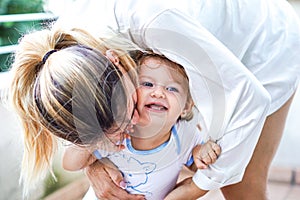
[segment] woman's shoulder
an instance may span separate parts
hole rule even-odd
[[[99,36],[103,37],[110,36],[112,30],[117,30],[117,23],[115,19],[114,10],[114,0],[87,0],[85,1],[75,1],[69,5],[69,9],[65,12],[60,15],[57,21],[54,25],[56,27],[65,29],[80,28],[88,31],[95,36]]]
[[[125,26],[126,27],[133,26],[138,29],[139,28],[141,28],[146,24],[155,18],[161,13],[173,7],[169,0],[165,1],[161,1],[145,0],[141,1],[131,0],[124,0],[120,1],[116,1],[115,6],[115,11],[116,19],[121,28]]]

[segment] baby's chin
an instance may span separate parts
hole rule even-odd
[[[157,120],[145,120],[141,119],[134,127],[134,132],[130,134],[132,136],[142,138],[150,138],[155,136],[158,134],[162,133],[163,130],[168,131],[166,130],[170,130],[172,126],[167,124],[168,123],[163,123],[163,121],[161,119]]]

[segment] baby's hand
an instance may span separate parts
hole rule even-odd
[[[194,162],[198,169],[206,169],[208,166],[209,165],[214,163],[217,159],[221,152],[221,149],[219,145],[214,142],[210,140],[205,143],[206,144],[198,145],[194,148],[192,153],[193,153]]]

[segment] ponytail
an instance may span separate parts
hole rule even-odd
[[[37,181],[45,176],[45,172],[49,170],[51,171],[51,163],[54,152],[56,148],[56,142],[52,135],[42,126],[38,117],[36,107],[34,104],[34,87],[37,76],[44,55],[50,50],[55,48],[56,39],[52,37],[49,30],[45,30],[26,35],[22,38],[15,54],[15,58],[12,69],[13,79],[10,90],[11,98],[12,103],[21,121],[24,135],[24,151],[20,181],[24,186],[24,196],[28,195],[29,189],[34,188]]]
[[[24,146],[24,152],[20,180],[24,187],[24,196],[27,196],[30,190],[34,188],[39,181],[43,179],[48,171],[50,171],[54,178],[51,165],[54,153],[57,148],[56,139],[45,123],[42,123],[44,120],[40,113],[36,104],[35,93],[35,88],[39,74],[45,63],[46,55],[50,57],[52,55],[47,55],[47,52],[60,49],[79,44],[85,44],[96,47],[105,52],[105,48],[100,45],[98,40],[94,40],[90,37],[84,31],[76,30],[65,32],[61,30],[42,30],[26,35],[22,38],[21,38],[17,49],[15,53],[14,62],[12,68],[13,79],[10,89],[10,99],[14,108],[20,119],[23,128]]]

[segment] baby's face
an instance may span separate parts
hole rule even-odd
[[[170,129],[174,125],[186,106],[188,93],[188,82],[187,78],[182,75],[178,70],[176,70],[178,66],[174,63],[167,61],[162,58],[154,57],[150,57],[145,59],[139,69],[139,86],[137,90],[138,98],[137,107],[140,117],[139,125],[145,126],[154,125],[158,126],[164,129]]]

